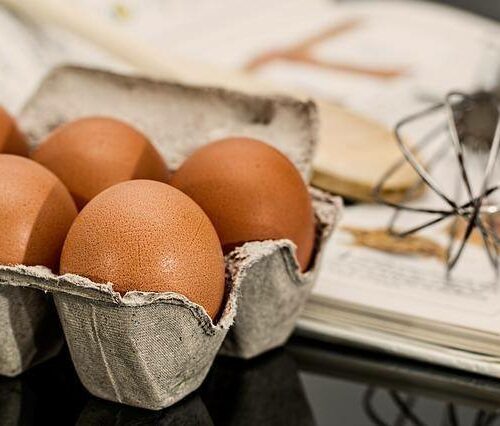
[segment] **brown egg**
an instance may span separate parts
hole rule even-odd
[[[120,182],[135,179],[150,179],[164,182],[168,180],[168,169],[162,157],[146,137],[141,133],[129,125],[116,119],[101,117],[90,117],[77,120],[61,126],[48,136],[45,140],[32,154],[33,159],[50,169],[60,178],[70,191],[80,209],[94,197],[104,190]]]
[[[224,294],[225,282],[224,259],[218,238],[212,224],[200,207],[186,195],[167,184],[145,180],[135,180],[116,185],[98,195],[81,211],[68,234],[61,257],[61,272],[78,274],[99,283],[112,282],[114,290],[124,293],[128,291],[163,292],[177,292],[204,307],[211,317],[215,318],[220,308]]]
[[[23,156],[28,156],[29,148],[23,135],[18,128],[13,118],[0,106],[0,153],[20,155]]]
[[[310,195],[305,184],[296,168],[282,153],[265,143],[252,139],[239,137],[221,140],[202,147],[192,154],[172,177],[171,184],[188,195],[201,206],[213,223],[223,246],[224,253],[245,242],[272,239],[291,239],[297,246],[297,257],[302,270],[307,269],[313,248],[315,231],[314,218]]]
[[[42,265],[50,268],[56,271],[59,264],[60,253],[67,233],[77,214],[76,207],[68,191],[54,174],[32,160],[17,156],[4,154],[0,154],[0,264],[21,264],[33,266]]]

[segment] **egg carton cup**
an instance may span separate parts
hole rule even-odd
[[[316,220],[316,240],[314,252],[310,267],[305,273],[301,272],[295,256],[295,245],[289,240],[278,240],[246,243],[232,251],[226,258],[226,263],[235,281],[241,282],[241,287],[236,319],[227,336],[220,351],[222,355],[249,359],[282,345],[287,341],[294,329],[298,318],[312,290],[326,243],[333,232],[340,218],[342,210],[342,200],[318,189],[310,188]]]
[[[199,387],[204,379],[235,316],[236,300],[239,284],[228,279],[227,300],[220,318],[215,325],[203,308],[177,293],[128,292],[124,296],[113,290],[111,283],[99,284],[73,274],[58,276],[41,267],[20,266],[0,267],[0,275],[3,281],[9,283],[9,288],[34,289],[52,293],[71,356],[81,382],[93,395],[104,399],[138,407],[157,410],[172,405]]]

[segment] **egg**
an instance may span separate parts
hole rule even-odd
[[[135,180],[118,184],[106,190],[94,198],[80,213],[71,228],[66,239],[61,258],[61,272],[80,275],[99,283],[111,282],[115,291],[122,293],[130,291],[159,292],[174,292],[182,294],[192,301],[204,307],[213,320],[219,311],[225,292],[225,269],[222,251],[217,235],[209,219],[198,205],[182,192],[164,183],[146,180]]]
[[[0,154],[0,264],[21,264],[33,266],[42,265],[57,271],[61,250],[67,233],[77,214],[77,210],[69,192],[54,174],[35,162],[23,157],[5,154]]]
[[[225,253],[246,242],[273,239],[289,239],[297,245],[297,258],[302,271],[307,269],[313,249],[315,233],[315,220],[310,195],[300,174],[290,160],[279,151],[264,142],[249,138],[235,137],[213,142],[195,151],[174,174],[170,183],[190,197],[201,206],[213,223],[221,241]]]
[[[66,124],[58,128],[43,141],[32,154],[33,159],[51,170],[60,178],[70,191],[80,209],[99,193],[115,184],[132,179],[148,179],[166,182],[169,176],[167,166],[162,157],[148,139],[140,132],[126,123],[112,118],[102,117],[86,117]]]
[[[18,128],[14,119],[8,114],[6,110],[0,107],[0,153],[20,155],[23,156],[28,156],[29,149],[25,138]]]

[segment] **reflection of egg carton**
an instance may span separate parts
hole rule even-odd
[[[6,381],[0,381],[0,425],[17,425],[21,424],[22,408],[22,390],[23,392],[22,382],[18,380],[10,380]]]
[[[290,425],[311,426],[316,425],[310,405],[299,375],[298,367],[294,359],[287,349],[274,351],[247,362],[243,362],[222,356],[216,360],[201,390],[203,400],[210,414],[214,425],[250,426],[257,425]]]
[[[122,297],[107,285],[96,284],[86,279],[70,275],[58,277],[41,267],[0,267],[0,295],[16,291],[27,294],[41,289],[52,293],[75,366],[82,381],[89,391],[102,398],[148,408],[160,408],[174,403],[198,387],[205,376],[234,316],[238,286],[242,289],[242,314],[225,347],[224,352],[248,357],[282,344],[291,332],[299,311],[312,285],[314,270],[301,275],[293,257],[293,245],[287,241],[249,243],[227,256],[231,290],[223,316],[215,326],[204,310],[181,296],[170,293],[130,293]],[[220,137],[237,135],[260,138],[274,145],[292,160],[306,180],[310,175],[313,150],[316,139],[316,111],[313,104],[280,97],[257,97],[224,90],[191,87],[75,67],[63,67],[51,73],[22,112],[19,122],[34,146],[55,127],[65,122],[84,116],[107,115],[129,122],[145,133],[173,167],[177,167],[196,148],[209,142],[214,132]],[[17,359],[41,358],[55,352],[45,352],[34,339],[18,339],[14,334],[28,325],[42,329],[45,318],[32,306],[19,306],[30,313],[30,324],[15,315],[14,328],[5,320],[2,325],[12,337],[6,346],[0,344],[0,361],[4,352],[21,354]],[[315,191],[315,204],[318,221],[317,255],[334,225],[338,204],[335,198]],[[13,311],[18,303],[8,295],[3,311]],[[12,371],[16,373],[30,367],[30,362],[18,364]],[[244,298],[259,300],[253,307]],[[279,325],[271,314],[282,320]],[[47,306],[45,299],[39,305]]]
[[[10,280],[0,272],[0,375],[12,377],[19,374],[31,366],[39,363],[56,355],[62,346],[63,339],[60,327],[51,298],[47,295],[34,289],[2,286],[1,284],[10,284]]]
[[[91,398],[82,411],[75,426],[103,425],[163,425],[168,426],[183,425],[214,426],[210,414],[201,398],[198,394],[194,394],[174,406],[164,410],[158,411],[147,411],[140,409],[130,407],[126,407],[94,398]]]

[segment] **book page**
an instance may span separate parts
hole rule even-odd
[[[313,96],[342,104],[384,124],[391,125],[401,117],[452,89],[472,90],[494,86],[500,73],[500,62],[496,53],[500,46],[499,26],[494,22],[448,7],[419,2],[397,2],[390,1],[338,3],[332,0],[288,1],[285,8],[282,1],[257,0],[253,2],[242,0],[225,0],[217,2],[192,0],[172,1],[152,0],[146,5],[138,0],[75,0],[80,6],[133,35],[168,58],[172,54],[229,69],[245,70],[280,87],[297,88]],[[0,89],[0,101],[16,111],[50,67],[62,62],[69,62],[115,68],[117,60],[67,31],[26,21],[0,7],[0,38],[9,42],[0,44],[0,74],[3,83]],[[203,37],[199,36],[199,28],[203,28]]]
[[[366,1],[360,2],[337,2],[330,0],[291,0],[286,2],[263,0],[221,0],[215,4],[209,0],[149,1],[147,7],[137,0],[106,1],[98,0],[78,0],[86,7],[164,53],[165,58],[172,54],[227,69],[244,70],[279,87],[296,89],[315,97],[340,104],[390,126],[403,116],[442,96],[451,89],[471,91],[481,88],[494,86],[500,78],[500,27],[497,23],[456,9],[423,2]],[[199,36],[199,28],[203,28],[203,37]]]
[[[479,238],[476,234],[472,242],[468,244],[456,268],[448,275],[446,269],[446,250],[449,238],[447,226],[437,226],[419,234],[411,244],[400,242],[388,241],[386,231],[391,212],[388,208],[377,206],[356,206],[347,208],[339,230],[329,243],[312,297],[326,298],[331,302],[345,302],[383,311],[392,313],[404,321],[401,316],[413,317],[500,335],[500,287]],[[389,249],[400,253],[387,253]]]
[[[0,6],[0,40],[9,41],[0,43],[0,104],[16,114],[38,86],[41,80],[53,67],[64,64],[69,63],[121,70],[127,69],[126,65],[111,57],[105,52],[79,37],[58,28],[32,22],[10,12],[4,8]]]

